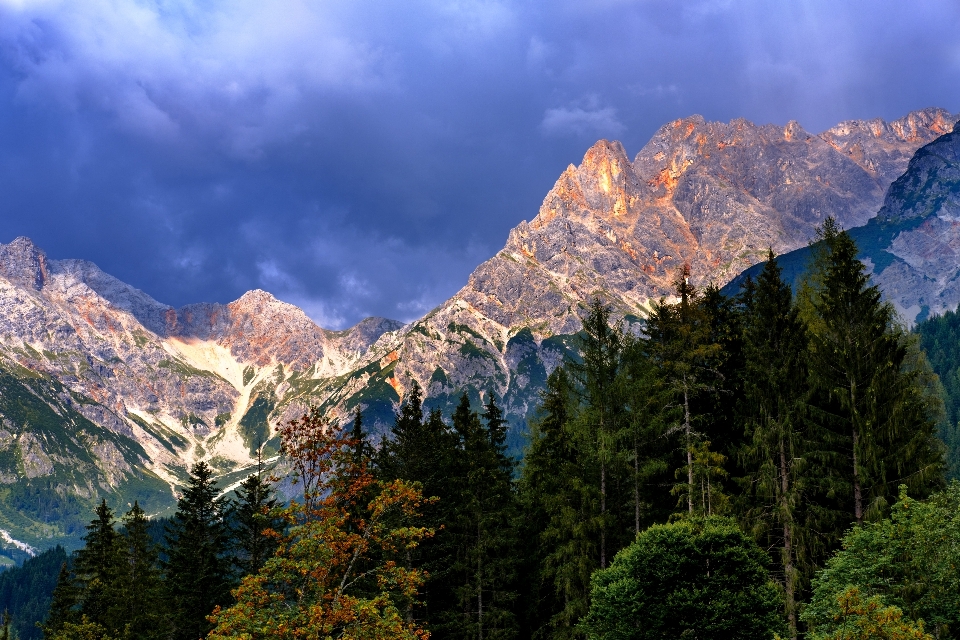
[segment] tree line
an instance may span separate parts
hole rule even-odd
[[[399,408],[390,432],[376,447],[364,433],[360,410],[346,432],[315,411],[280,428],[281,448],[301,492],[287,507],[276,506],[269,485],[257,474],[244,483],[238,504],[228,509],[203,463],[196,465],[160,551],[145,542],[143,514],[135,505],[118,531],[104,503],[57,589],[44,637],[65,640],[93,628],[99,638],[420,638],[488,640],[517,638],[768,637],[823,628],[822,617],[800,616],[800,605],[820,593],[820,611],[831,611],[833,592],[815,582],[852,526],[862,531],[896,515],[906,499],[925,499],[944,487],[944,448],[934,434],[940,410],[935,379],[921,353],[869,280],[852,239],[828,219],[819,233],[810,272],[796,296],[783,281],[774,254],[735,299],[691,286],[687,269],[677,276],[675,298],[654,303],[641,328],[614,323],[609,308],[594,300],[584,320],[578,356],[551,372],[520,463],[506,455],[506,421],[492,391],[477,408],[465,394],[450,418],[424,408],[423,392],[415,383]],[[873,594],[844,593],[844,611],[874,610]],[[654,578],[644,573],[656,558],[672,558]],[[623,624],[639,611],[649,612],[627,632]],[[655,594],[648,603],[629,601],[645,589]]]

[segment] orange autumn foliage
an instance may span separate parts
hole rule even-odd
[[[344,640],[427,640],[430,634],[400,613],[403,607],[415,600],[426,576],[422,571],[405,567],[396,560],[433,532],[406,524],[417,515],[423,501],[419,488],[403,481],[384,482],[375,480],[363,455],[357,455],[359,443],[345,436],[326,416],[313,409],[309,414],[280,428],[281,452],[292,465],[294,482],[299,485],[302,498],[281,511],[288,525],[285,533],[270,532],[279,538],[279,549],[257,574],[246,577],[234,593],[236,605],[215,611],[209,619],[216,625],[208,637],[212,640],[280,640],[337,638]]]

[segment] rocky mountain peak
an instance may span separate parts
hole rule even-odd
[[[878,215],[878,221],[888,224],[936,216],[944,220],[960,221],[960,121],[949,132],[919,149],[911,160],[907,171],[892,184],[888,192],[883,206]]]
[[[42,289],[48,277],[48,262],[44,252],[37,247],[30,238],[20,236],[8,244],[0,244],[0,276],[14,284],[38,291]]]

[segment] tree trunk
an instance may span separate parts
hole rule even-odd
[[[686,439],[687,460],[688,472],[688,510],[691,515],[693,514],[693,498],[694,482],[693,475],[692,444],[692,429],[689,402],[689,391],[685,375],[683,380],[684,402],[684,424]]]
[[[478,640],[483,640],[483,603],[482,592],[483,588],[482,571],[482,554],[478,553],[477,588],[478,610]],[[478,535],[477,540],[478,552],[481,544],[481,527],[479,517],[477,527]]]
[[[605,464],[601,459],[601,521],[600,525],[601,559],[601,568],[606,568],[606,533],[605,529],[606,493],[606,471]]]
[[[787,616],[791,640],[797,640],[797,629],[795,595],[795,569],[793,561],[793,541],[792,518],[788,498],[790,487],[789,469],[786,456],[785,445],[781,436],[780,441],[780,474],[781,478],[780,505],[781,515],[783,522],[783,530],[784,542],[782,559],[784,566],[785,608]]]
[[[638,447],[636,435],[634,432],[633,452],[634,462],[634,491],[635,513],[635,535],[638,535],[640,531],[640,509],[639,486],[639,474]]]

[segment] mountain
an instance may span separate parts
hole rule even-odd
[[[402,324],[373,317],[346,331],[334,332],[318,328],[300,309],[254,290],[229,305],[201,304],[175,310],[81,260],[51,260],[27,238],[20,238],[0,247],[0,513],[0,531],[29,546],[43,546],[45,540],[76,541],[94,503],[104,496],[123,509],[136,498],[149,513],[161,513],[175,505],[174,491],[193,462],[205,458],[228,482],[250,465],[252,448],[270,440],[268,423],[299,416],[315,399],[307,396],[352,367],[378,338]]]
[[[259,444],[271,455],[277,447],[270,427],[318,405],[345,421],[358,405],[375,431],[384,432],[398,403],[415,379],[428,392],[427,406],[450,410],[464,391],[477,401],[493,391],[500,399],[512,424],[511,445],[520,448],[523,422],[535,405],[548,373],[571,353],[581,314],[592,296],[602,297],[629,323],[642,315],[651,300],[670,293],[677,268],[688,261],[696,282],[723,283],[761,258],[769,245],[781,253],[802,246],[825,215],[834,214],[847,226],[862,224],[880,208],[886,190],[906,168],[916,150],[951,130],[958,117],[940,109],[927,109],[887,124],[880,120],[847,122],[814,136],[796,124],[758,126],[743,120],[712,124],[696,116],[665,125],[631,161],[619,142],[600,141],[588,150],[580,166],[570,166],[547,195],[537,216],[512,230],[503,249],[477,268],[461,291],[422,318],[409,324],[373,317],[339,333],[319,327],[299,309],[258,290],[227,304],[196,304],[173,309],[83,260],[52,260],[25,237],[0,246],[0,544],[10,555],[59,542],[74,545],[100,496],[122,510],[136,498],[151,513],[167,513],[191,463],[203,458],[216,469],[223,487],[242,479]]]
[[[629,321],[643,313],[650,300],[670,295],[678,268],[689,262],[695,283],[724,283],[765,256],[768,246],[781,253],[805,245],[816,226],[831,214],[847,227],[861,224],[875,215],[890,184],[905,170],[916,149],[952,129],[959,117],[940,109],[926,109],[889,123],[879,120],[845,122],[815,136],[804,131],[799,124],[757,126],[744,120],[710,124],[697,115],[664,125],[631,162],[620,142],[599,141],[588,151],[579,167],[569,166],[546,197],[536,217],[513,228],[503,250],[477,268],[464,288],[435,310],[394,336],[400,391],[415,379],[428,390],[428,405],[447,407],[463,389],[478,395],[490,389],[505,399],[507,414],[516,426],[533,407],[546,374],[568,353],[571,335],[578,331],[585,302],[598,295]]]
[[[907,169],[890,187],[878,215],[864,225],[848,230],[860,247],[860,257],[870,269],[873,281],[894,306],[905,323],[910,326],[926,317],[956,310],[960,302],[960,122],[952,130],[919,149],[910,161]],[[798,280],[809,259],[809,249],[805,247],[779,257],[789,277]],[[756,266],[730,285],[735,289],[746,275],[756,275]]]

